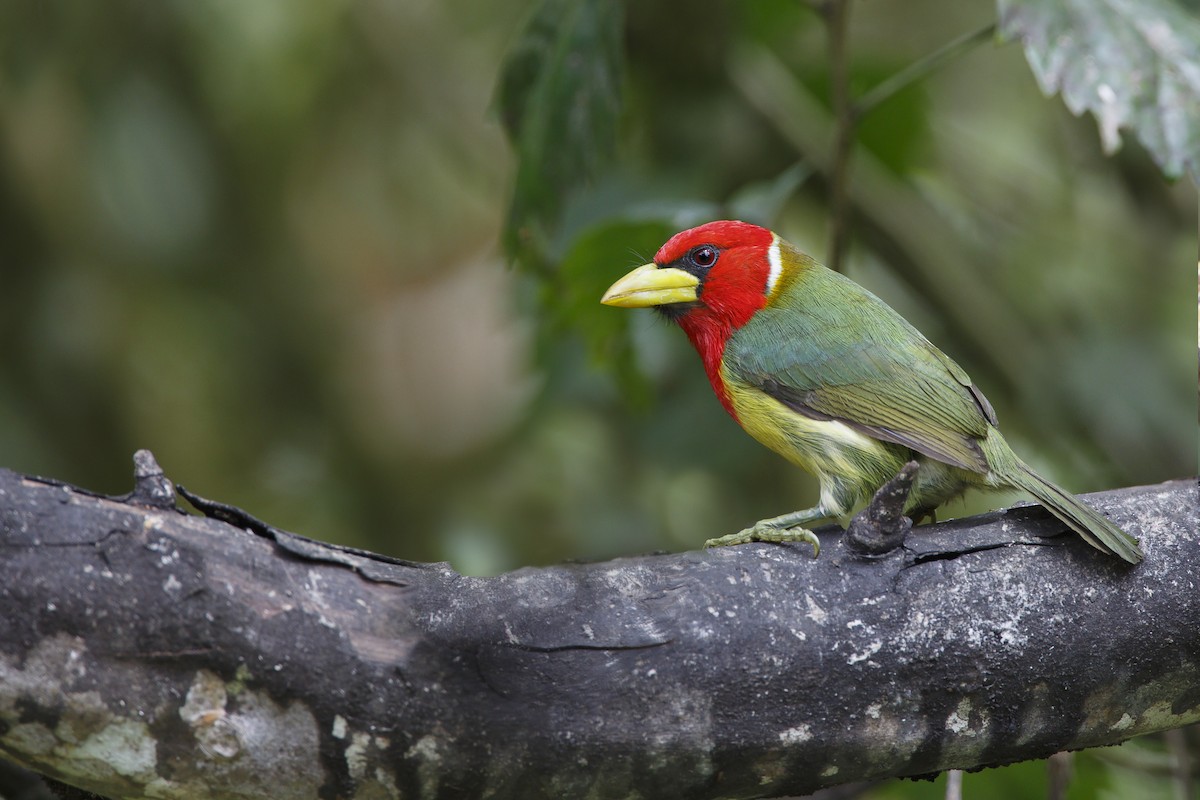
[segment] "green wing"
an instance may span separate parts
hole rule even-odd
[[[818,419],[836,419],[874,438],[902,445],[938,460],[976,472],[988,472],[989,465],[978,444],[996,420],[989,402],[972,384],[967,374],[886,304],[844,276],[817,266],[810,274],[780,289],[780,294],[728,340],[723,360],[732,377],[758,388],[799,413]]]

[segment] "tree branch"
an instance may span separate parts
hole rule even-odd
[[[286,797],[551,797],[578,796],[775,797],[853,781],[1000,764],[1103,744],[1200,720],[1200,548],[1196,480],[1101,493],[1089,500],[1142,539],[1147,560],[1134,569],[1089,548],[1036,506],[913,529],[900,549],[870,557],[853,554],[834,529],[821,529],[822,555],[814,561],[806,547],[759,545],[516,571],[493,578],[463,578],[444,564],[416,564],[313,542],[225,508],[225,521],[191,516],[160,506],[158,489],[120,501],[0,470],[0,755],[60,780],[107,796],[173,798]],[[139,486],[158,479],[140,466]]]

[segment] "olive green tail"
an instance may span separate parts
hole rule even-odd
[[[1144,556],[1137,539],[1126,533],[1095,509],[1083,503],[1061,488],[1040,476],[1018,459],[1014,467],[998,476],[1014,487],[1027,492],[1092,546],[1134,564],[1141,562]]]

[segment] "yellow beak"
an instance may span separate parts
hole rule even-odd
[[[602,304],[626,308],[638,308],[696,301],[699,278],[685,271],[673,268],[660,268],[653,262],[633,270],[610,286],[601,299]]]

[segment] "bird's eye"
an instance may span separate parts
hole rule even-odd
[[[712,267],[718,259],[718,252],[715,247],[708,245],[704,245],[698,247],[691,251],[690,256],[690,260],[698,267],[706,269]]]

